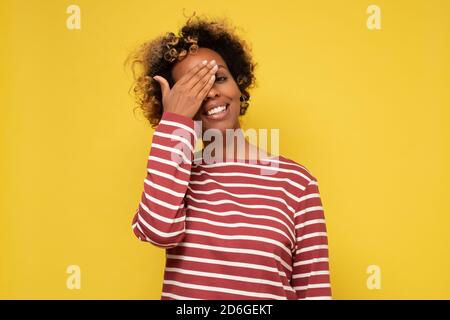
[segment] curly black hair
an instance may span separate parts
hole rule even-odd
[[[137,108],[142,109],[145,117],[150,123],[153,128],[157,126],[162,116],[163,111],[162,100],[162,94],[160,84],[152,78],[157,75],[164,77],[172,88],[175,82],[172,76],[171,71],[174,64],[186,57],[188,53],[195,53],[199,47],[209,48],[217,52],[222,57],[245,99],[241,103],[240,115],[244,115],[249,105],[250,95],[247,90],[256,86],[254,71],[257,64],[252,61],[251,49],[247,42],[239,37],[236,32],[236,27],[232,27],[226,18],[212,19],[195,16],[195,11],[177,34],[170,32],[144,43],[126,59],[125,64],[130,62],[134,80],[132,87],[136,98]],[[141,67],[139,71],[135,70],[136,65]]]

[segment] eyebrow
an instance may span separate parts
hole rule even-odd
[[[218,65],[218,67],[222,67],[222,68],[226,69],[226,67],[222,65]]]

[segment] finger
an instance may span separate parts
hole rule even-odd
[[[202,101],[204,100],[207,95],[209,91],[212,87],[214,85],[216,77],[214,73],[213,76],[212,74],[203,88],[202,88],[197,96],[198,99]]]
[[[169,93],[170,89],[170,87],[166,79],[160,76],[154,76],[153,79],[157,81],[160,85],[162,93],[162,97],[164,97]]]
[[[205,68],[207,64],[207,60],[203,60],[192,68],[185,74],[179,79],[177,83],[181,84],[179,85],[184,85],[190,81],[199,71]]]
[[[195,85],[192,89],[193,92],[197,95],[208,83],[208,81],[210,81],[211,76],[215,74],[217,72],[218,68],[218,66],[216,65],[206,73]]]
[[[196,73],[186,84],[186,88],[189,90],[193,91],[197,94],[199,90],[203,87],[208,80],[209,78],[208,74],[210,73],[212,68],[213,68],[217,65],[216,64],[215,60],[211,60],[207,65],[207,67],[203,68]],[[217,66],[216,69],[217,71]]]

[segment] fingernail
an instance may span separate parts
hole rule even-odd
[[[211,60],[210,63],[211,65],[215,65],[216,63],[216,61],[215,60]]]
[[[208,64],[207,63],[207,60],[203,60],[202,63],[204,65]]]

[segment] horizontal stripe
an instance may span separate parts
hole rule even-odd
[[[302,210],[296,213],[295,213],[294,217],[297,218],[301,215],[305,214],[309,212],[318,211],[323,211],[323,207],[321,206],[314,206]]]
[[[161,120],[159,123],[159,124],[166,125],[183,129],[187,131],[192,134],[193,137],[195,137],[197,136],[194,130],[191,128],[185,125],[174,121],[166,120]]]
[[[153,156],[149,156],[148,158],[149,160],[158,162],[172,166],[178,170],[176,171],[180,171],[188,175],[192,174],[191,173],[190,171],[185,169],[181,167],[179,163],[169,160]]]
[[[292,287],[284,286],[278,282],[263,279],[238,276],[230,275],[221,273],[217,273],[200,271],[192,270],[177,268],[166,267],[165,270],[167,272],[175,272],[185,274],[193,275],[201,277],[207,277],[232,280],[251,283],[262,284],[266,284],[271,286],[280,287],[285,290],[296,291]]]
[[[176,236],[186,231],[184,229],[182,230],[177,231],[168,233],[164,232],[161,231],[156,228],[155,228],[146,222],[145,219],[142,218],[140,214],[138,214],[138,216],[139,222],[149,230],[154,233],[163,238],[175,237]]]
[[[274,254],[259,250],[250,249],[246,249],[231,247],[224,247],[207,245],[190,242],[189,243],[185,242],[182,242],[178,245],[193,248],[198,248],[206,250],[212,250],[222,252],[240,253],[244,254],[248,254],[267,257],[276,260],[280,263],[290,272],[292,271],[292,267],[288,264],[280,257]]]
[[[246,177],[258,179],[262,180],[273,181],[286,182],[299,189],[303,191],[305,187],[298,183],[297,183],[290,179],[286,178],[277,178],[268,176],[245,173],[244,173],[237,171],[233,173],[218,173],[210,172],[203,170],[199,170],[201,171],[194,171],[190,174],[197,176],[205,175],[212,176],[233,177],[240,177],[238,178]]]
[[[295,252],[298,254],[305,252],[316,250],[324,249],[328,249],[328,245],[314,245],[316,246],[311,246],[299,249]]]
[[[188,188],[192,193],[201,194],[211,195],[212,194],[222,193],[230,195],[233,197],[240,198],[247,198],[252,199],[252,198],[268,200],[279,202],[286,206],[291,212],[292,212],[296,211],[290,206],[289,206],[285,200],[280,198],[264,195],[253,194],[245,193],[247,194],[242,194],[234,193],[220,189],[215,189],[203,191],[194,189],[188,186]]]
[[[203,299],[199,299],[183,296],[182,296],[170,293],[162,292],[162,296],[171,298],[181,300],[201,300]]]
[[[163,244],[155,241],[147,237],[137,222],[134,226],[133,224],[133,228],[137,228],[142,235],[144,235],[145,239],[144,237],[145,241],[146,241],[158,246],[163,247],[170,247],[178,245],[176,244],[178,243],[173,243]],[[140,240],[142,240],[141,238]]]
[[[261,161],[266,162],[271,162],[286,165],[293,166],[301,170],[303,170],[307,172],[307,173],[311,175],[310,171],[305,167],[301,165],[296,163],[283,161],[278,159],[275,159],[279,156],[274,156],[272,157],[260,159]],[[201,162],[203,159],[203,157],[196,157],[195,160],[196,163],[201,163]]]
[[[171,210],[177,210],[181,207],[178,205],[174,205],[158,199],[144,192],[145,197],[149,200],[149,201],[164,207]]]
[[[171,224],[180,222],[185,220],[185,216],[184,215],[178,218],[170,219],[172,218],[167,218],[156,213],[150,210],[144,203],[140,202],[140,205],[144,211],[150,215],[151,217],[161,221],[162,222],[169,223]]]
[[[172,190],[161,185],[159,185],[147,179],[145,179],[144,182],[146,184],[150,187],[154,188],[160,191],[162,191],[175,197],[184,198],[185,194],[185,193],[176,192]]]
[[[292,276],[293,279],[302,278],[308,278],[313,276],[322,275],[329,275],[329,271],[316,271],[307,273],[296,274]]]
[[[185,221],[193,221],[205,223],[212,225],[225,227],[226,228],[231,228],[244,227],[256,229],[260,229],[269,230],[277,233],[280,234],[286,238],[291,244],[291,250],[293,249],[294,245],[292,239],[291,239],[284,233],[278,229],[272,227],[254,224],[244,223],[224,223],[211,221],[207,219],[189,217],[185,219],[187,220]]]
[[[320,283],[318,284],[309,284],[306,286],[298,286],[294,287],[295,290],[300,291],[311,289],[318,288],[329,288],[330,286],[330,284],[328,283]]]
[[[239,207],[244,208],[262,209],[266,209],[274,211],[279,213],[285,217],[288,221],[294,225],[294,221],[292,219],[287,213],[276,207],[267,205],[248,205],[239,203],[235,201],[229,200],[224,200],[212,201],[197,199],[198,198],[192,196],[188,194],[187,193],[186,198],[196,201],[198,203],[205,203],[216,206],[222,204],[227,203],[231,203]]]
[[[296,262],[292,265],[295,267],[298,266],[311,264],[316,263],[324,262],[328,262],[330,260],[327,258],[312,258],[314,259],[305,260]]]
[[[278,276],[287,277],[286,273],[275,268],[263,265],[247,263],[222,260],[203,258],[189,256],[183,255],[177,255],[167,254],[166,257],[168,259],[176,259],[188,261],[205,263],[219,265],[224,265],[234,267],[254,269],[276,273]]]
[[[314,233],[309,233],[304,235],[300,237],[297,237],[297,241],[299,242],[305,239],[307,239],[315,237],[319,237],[321,236],[326,237],[327,235],[327,233],[325,232],[312,232]]]
[[[152,143],[151,148],[155,148],[173,153],[180,155],[183,158],[184,162],[190,164],[191,162],[183,151],[176,148],[168,147],[160,144],[154,143]]]
[[[282,296],[275,295],[266,293],[259,293],[240,290],[226,288],[209,286],[186,283],[170,280],[164,280],[163,283],[182,287],[187,288],[212,291],[227,293],[253,297],[262,298],[281,299],[286,300],[286,298]]]
[[[198,165],[199,167],[210,168],[228,166],[240,166],[249,167],[257,169],[268,170],[273,170],[279,172],[290,173],[296,175],[297,175],[308,181],[308,184],[311,180],[311,179],[302,173],[296,170],[286,169],[281,168],[262,165],[252,164],[247,163],[243,162],[216,162],[218,163],[208,164],[200,164]]]
[[[267,220],[274,221],[275,221],[283,225],[289,232],[289,233],[294,240],[295,236],[293,232],[289,226],[283,221],[277,218],[271,216],[259,214],[258,215],[252,214],[248,214],[243,212],[237,211],[226,211],[222,212],[218,211],[214,211],[194,206],[189,204],[187,207],[189,209],[202,212],[208,213],[213,215],[222,216],[238,215],[243,216],[250,218]]]
[[[210,183],[214,183],[221,186],[228,187],[238,187],[251,189],[252,188],[257,189],[270,190],[281,191],[295,201],[300,201],[300,198],[295,196],[292,194],[286,191],[284,188],[280,187],[272,187],[260,185],[245,183],[222,183],[215,180],[209,179],[204,179],[206,180],[198,181],[190,181],[191,186],[192,185],[204,185]]]
[[[289,255],[293,255],[292,254],[291,250],[284,245],[278,241],[264,237],[253,236],[245,235],[224,235],[211,232],[190,229],[186,229],[185,233],[192,234],[206,236],[222,239],[231,240],[252,240],[261,242],[274,244],[276,245],[283,250]]]
[[[299,300],[332,300],[331,296],[318,296],[314,297],[309,297],[298,299]]]
[[[156,131],[155,130],[154,135],[157,136],[164,138],[167,138],[173,141],[173,140],[178,141],[183,143],[187,146],[190,151],[190,152],[194,152],[194,149],[189,141],[182,137],[172,134],[165,133]]]
[[[175,182],[181,185],[186,186],[190,183],[187,181],[178,179],[168,174],[157,170],[151,169],[147,169],[147,172],[151,174],[154,174],[158,176],[166,178]]]
[[[306,195],[299,198],[298,202],[301,202],[309,199],[316,198],[320,198],[320,195],[317,193],[313,193]]]
[[[323,219],[312,219],[314,220],[310,220],[303,223],[298,224],[294,227],[297,229],[300,229],[306,226],[309,226],[315,224],[324,224],[325,222],[325,220]]]

